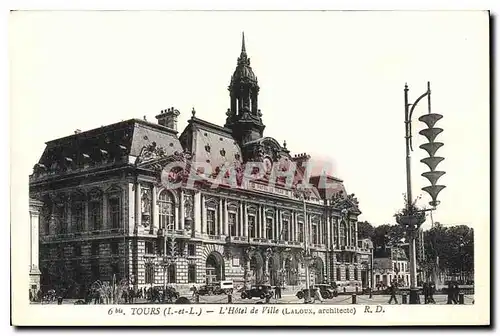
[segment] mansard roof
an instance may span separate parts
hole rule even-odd
[[[39,161],[34,168],[33,178],[63,174],[101,165],[111,165],[128,164],[131,158],[139,156],[143,148],[155,143],[157,147],[163,148],[167,154],[182,151],[182,147],[173,131],[163,126],[138,119],[132,119],[82,132],[47,142],[46,147]]]

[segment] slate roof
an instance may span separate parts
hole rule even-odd
[[[168,156],[177,151],[183,151],[175,132],[163,126],[138,119],[128,120],[82,132],[47,142],[44,152],[35,168],[35,174],[54,171],[60,173],[68,170],[72,171],[81,167],[86,164],[98,162],[128,163],[129,156],[139,156],[142,148],[156,142],[157,146],[165,149]]]

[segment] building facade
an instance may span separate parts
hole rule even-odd
[[[389,253],[388,257],[382,258],[374,258],[374,276],[375,286],[388,287],[394,282],[397,281],[399,287],[409,287],[410,283],[409,260],[403,247],[396,247],[388,247]]]
[[[30,296],[35,298],[40,288],[40,275],[41,275],[39,267],[39,234],[40,230],[39,225],[40,210],[43,205],[43,203],[33,199],[29,199],[30,225],[30,268],[29,275],[30,279],[29,283],[30,289]]]
[[[216,125],[197,117],[194,108],[187,126],[179,136],[177,129],[178,110],[170,108],[160,113],[155,123],[134,119],[75,134],[48,142],[45,150],[30,177],[30,196],[40,202],[40,255],[42,286],[47,289],[58,287],[66,289],[69,295],[79,295],[95,281],[113,281],[137,287],[172,285],[180,288],[227,279],[242,284],[267,282],[273,285],[299,286],[305,282],[305,268],[309,265],[312,282],[319,283],[360,279],[365,263],[361,263],[362,250],[357,243],[357,219],[360,213],[356,197],[347,193],[341,180],[332,176],[307,176],[304,170],[312,160],[308,154],[292,155],[285,145],[263,134],[265,127],[258,104],[259,86],[246,52],[244,41],[229,87],[230,105],[224,127]],[[261,162],[262,170],[252,168],[249,172],[250,163]],[[234,178],[235,184],[225,183],[224,178]]]

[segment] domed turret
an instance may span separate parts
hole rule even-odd
[[[250,65],[250,60],[247,55],[246,51],[244,33],[242,39],[242,46],[241,53],[238,59],[236,68],[231,78],[230,84],[228,88],[230,92],[231,104],[226,114],[227,116],[225,127],[232,128],[235,138],[239,140],[241,144],[261,138],[263,135],[264,126],[261,118],[262,114],[258,108],[258,97],[259,89],[257,78]]]
[[[238,85],[243,83],[248,84],[252,84],[258,87],[257,78],[252,69],[250,65],[250,59],[247,55],[245,45],[244,34],[243,32],[242,48],[240,56],[238,59],[237,66],[235,70],[231,79],[230,88]]]

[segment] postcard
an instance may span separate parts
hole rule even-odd
[[[485,11],[15,11],[10,13],[11,225],[12,324],[18,326],[209,326],[301,326],[359,326],[490,325],[490,319],[489,13]]]

